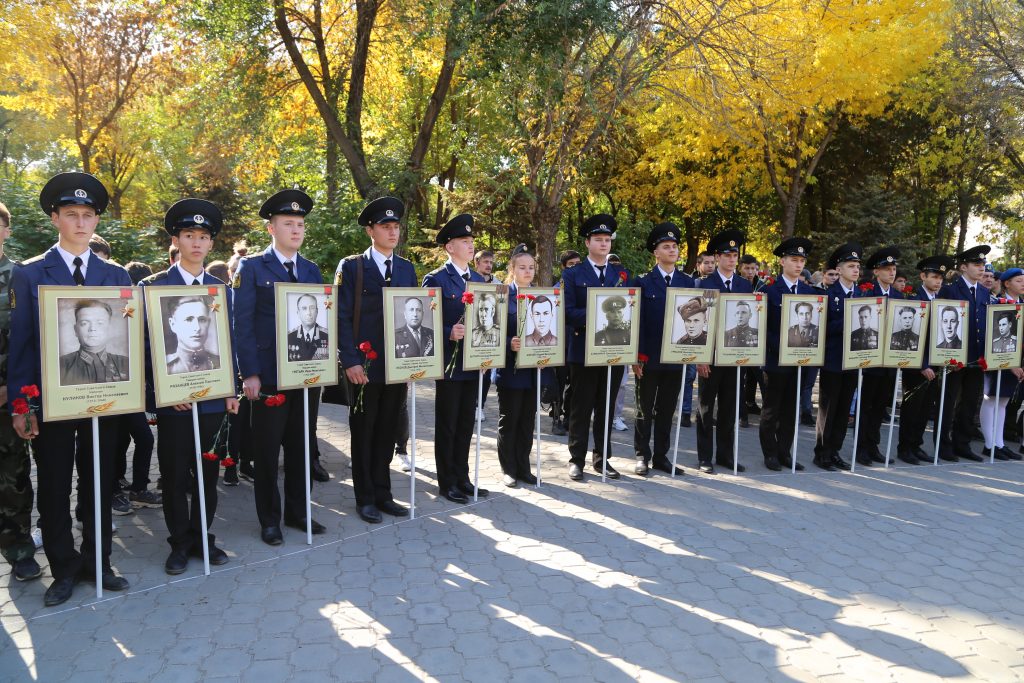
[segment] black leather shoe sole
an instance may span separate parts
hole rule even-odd
[[[620,475],[618,471],[614,469],[608,464],[606,471],[607,478],[614,479],[619,479]],[[599,475],[603,473],[602,467],[600,463],[595,463],[593,466],[594,471]]]
[[[101,579],[103,590],[116,592],[125,590],[129,587],[129,583],[126,579],[111,572],[104,572]],[[88,582],[95,584],[96,580],[94,575],[84,574],[83,579]]]
[[[780,463],[777,458],[771,457],[764,460],[765,467],[772,471],[781,471],[782,467]]]
[[[582,468],[576,465],[570,465],[568,475],[571,480],[577,481],[581,481],[584,477],[583,473]]]
[[[370,505],[358,507],[357,512],[360,518],[364,521],[372,524],[381,523],[383,519],[381,512],[376,506]]]
[[[322,483],[329,482],[330,480],[330,475],[323,467],[318,460],[314,460],[311,464],[311,478],[315,481]]]
[[[288,527],[296,529],[305,532],[306,530],[306,519],[285,519],[284,524]],[[325,533],[326,529],[324,526],[315,520],[311,520],[311,530],[313,535],[319,535]]]
[[[818,458],[814,458],[812,462],[815,466],[825,471],[835,471],[836,468],[833,465],[831,461],[826,461]]]
[[[261,540],[265,543],[272,546],[282,545],[283,541],[283,536],[280,528],[276,526],[263,528],[261,531]]]
[[[175,551],[170,554],[165,562],[165,572],[169,575],[178,575],[186,571],[188,564],[188,557],[183,553]]]
[[[717,461],[716,462],[717,465],[725,469],[732,470],[733,468],[733,462]],[[737,472],[745,472],[746,467],[741,464],[740,463],[736,469]]]
[[[209,545],[209,552],[210,556],[209,561],[211,565],[218,566],[225,564],[229,561],[229,557],[225,551],[213,545]],[[191,547],[189,554],[191,556],[202,560],[202,544]]]
[[[59,605],[67,601],[71,596],[73,592],[75,584],[77,583],[76,579],[68,578],[55,580],[46,591],[44,597],[44,605],[48,607]]]
[[[462,492],[466,496],[471,499],[474,495],[474,488],[472,482],[462,482],[457,485],[458,490]],[[482,488],[476,488],[476,494],[478,498],[485,498],[490,494],[489,490]]]
[[[387,501],[382,503],[378,503],[377,508],[383,513],[397,517],[405,517],[409,515],[409,509],[406,507],[393,501]]]
[[[452,502],[461,504],[465,504],[469,502],[469,498],[457,488],[454,487],[443,493],[443,497]]]

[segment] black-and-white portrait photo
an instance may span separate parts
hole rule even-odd
[[[953,306],[947,305],[940,308],[938,324],[939,328],[938,341],[936,347],[942,349],[959,349],[963,348],[961,327],[962,321],[959,310]]]
[[[328,359],[330,351],[326,301],[329,296],[302,292],[288,292],[287,297],[288,313],[287,358],[290,362]]]
[[[433,356],[435,347],[434,330],[424,326],[425,312],[429,307],[430,299],[426,297],[408,297],[404,301],[396,302],[395,313],[395,354],[397,358],[408,358]]]
[[[725,346],[731,348],[743,348],[758,347],[757,312],[750,302],[742,301],[727,301],[725,313],[726,317],[724,338]]]
[[[554,302],[548,296],[540,295],[533,300],[527,302],[527,310],[525,336],[525,346],[531,347],[556,346],[558,342],[557,333],[557,314]]]
[[[599,309],[597,319],[597,329],[595,333],[594,340],[596,346],[626,345],[630,344],[631,328],[631,312],[626,297],[617,295],[606,295],[597,297]]]
[[[475,313],[470,340],[470,347],[475,348],[497,348],[500,343],[501,330],[497,314],[498,308],[497,296],[491,292],[478,293],[474,305]]]
[[[879,337],[876,306],[867,304],[856,307],[855,313],[855,322],[856,326],[853,330],[850,337],[850,350],[857,351],[877,350],[879,346]]]
[[[808,301],[798,301],[791,304],[790,319],[791,324],[788,330],[788,346],[792,348],[817,348],[819,344],[819,328],[820,314],[815,305]]]
[[[895,306],[891,325],[890,350],[897,351],[918,351],[920,346],[921,319],[919,313],[920,307],[916,305]]]
[[[221,364],[218,334],[214,322],[213,297],[189,294],[188,296],[164,296],[160,300],[165,339],[166,368],[169,375],[219,369]]]
[[[129,359],[128,322],[121,312],[122,304],[116,299],[58,299],[59,343],[59,382],[63,386],[129,381]]]
[[[672,336],[675,344],[688,345],[706,345],[708,340],[707,324],[708,320],[708,311],[704,297],[693,297],[676,307],[677,316],[674,320]]]
[[[1016,326],[1016,313],[1013,311],[1004,311],[998,313],[994,316],[995,330],[992,341],[990,353],[1011,353],[1016,352],[1017,343]]]

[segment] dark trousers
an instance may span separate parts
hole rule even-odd
[[[711,464],[713,455],[717,453],[716,461],[732,463],[734,447],[736,412],[737,373],[742,372],[741,368],[711,366],[709,378],[698,377],[698,384],[697,449],[699,462],[703,464]],[[715,408],[717,402],[717,414]]]
[[[568,424],[569,414],[572,398],[572,391],[571,374],[568,366],[563,366],[556,369],[556,375],[558,379],[561,397],[558,409],[555,414],[562,422],[566,427]]]
[[[45,552],[54,579],[72,578],[83,570],[90,575],[94,570],[95,559],[93,463],[91,419],[41,423],[38,436],[32,441],[37,468],[39,526],[42,532]],[[113,454],[117,443],[118,417],[99,418],[100,462],[100,509],[101,549],[104,570],[110,568],[111,536],[111,488],[113,473]],[[80,487],[79,498],[83,527],[81,551],[75,550],[70,511],[70,500],[73,474],[77,468]],[[76,434],[82,433],[80,446],[76,448]]]
[[[132,477],[130,490],[136,492],[145,491],[150,481],[148,477],[150,470],[154,445],[154,437],[145,413],[124,414],[118,418],[119,431],[116,451],[115,482],[126,477],[127,469],[127,450],[133,440],[135,444],[132,465]]]
[[[497,447],[499,461],[504,474],[519,479],[531,473],[530,455],[532,450],[537,403],[535,388],[516,389],[500,387],[497,390],[499,409]]]
[[[19,437],[14,429],[12,419],[23,420],[20,416],[13,417],[6,412],[0,412],[0,554],[11,564],[34,556],[35,549],[31,536],[31,518],[34,496],[30,474],[31,464],[27,442]]]
[[[283,514],[288,520],[297,521],[305,519],[305,475],[304,466],[303,389],[282,391],[286,398],[285,404],[269,408],[262,400],[251,403],[252,452],[254,460],[254,489],[257,514],[261,527],[280,526],[282,518],[282,501],[277,482],[279,457],[283,446],[284,457],[284,491]],[[320,394],[310,391],[310,421],[315,420],[313,406]],[[274,387],[265,387],[260,390],[268,394],[278,393]],[[315,431],[310,427],[310,440],[312,445]]]
[[[607,391],[608,369],[603,367],[588,367],[581,364],[570,364],[570,382],[572,386],[572,401],[569,405],[568,446],[570,454],[570,462],[582,467],[585,465],[591,430],[594,438],[594,466],[600,469],[604,455],[605,425],[605,414],[606,406],[613,410],[624,370],[624,366],[611,366],[611,390],[609,395]],[[607,457],[611,457],[611,444],[609,440]]]
[[[469,482],[469,450],[474,431],[478,385],[476,380],[440,380],[435,382],[436,391],[435,406],[435,461],[439,489],[443,494],[457,484]]]
[[[884,417],[886,408],[891,406],[895,384],[895,370],[887,369],[878,374],[864,374],[860,399],[861,411],[858,440],[857,451],[869,454],[879,450],[881,427]]]
[[[390,467],[394,456],[396,441],[396,429],[402,428],[400,415],[406,404],[407,387],[406,383],[396,384],[370,383],[355,388],[357,393],[362,390],[362,401],[358,408],[353,408],[349,410],[351,466],[357,507],[393,502]]]
[[[645,463],[656,462],[667,462],[673,418],[683,378],[682,370],[646,368],[643,373],[643,377],[635,381],[638,412],[635,422],[634,439],[635,456],[643,459]],[[654,442],[653,453],[651,447],[652,427]]]
[[[194,435],[191,411],[179,414],[157,414],[158,443],[157,454],[163,486],[162,491],[164,520],[169,533],[168,542],[172,549],[185,553],[194,547],[201,548],[203,531],[198,494]],[[207,523],[207,531],[212,525],[217,505],[217,478],[219,474],[219,460],[211,460],[202,459]],[[203,452],[211,450],[217,433],[224,419],[224,413],[199,414],[200,446]],[[208,542],[212,548],[214,536],[208,533]]]
[[[399,406],[394,426],[395,432],[395,453],[408,455],[408,444],[410,436],[410,421],[407,400],[403,399]],[[408,384],[406,384],[406,396],[408,393]]]
[[[977,419],[983,392],[984,374],[980,368],[970,367],[950,374],[950,378],[956,375],[959,386],[959,391],[954,414],[951,435],[954,454],[970,451],[971,434],[977,429]],[[950,399],[947,392],[947,404]]]
[[[748,405],[756,405],[756,396],[758,388],[760,386],[763,394],[763,374],[761,368],[756,367],[746,368],[742,371],[742,390],[739,417],[744,418],[748,417]]]
[[[819,404],[816,425],[815,455],[820,457],[829,454],[838,454],[842,449],[848,427],[849,411],[857,385],[857,371],[834,372],[823,368],[820,374]]]
[[[795,432],[796,404],[799,388],[795,370],[788,372],[763,372],[764,390],[762,397],[763,402],[759,432],[759,439],[765,460],[774,457],[782,461],[789,461]]]
[[[929,419],[937,410],[940,395],[941,375],[937,373],[936,379],[929,383],[919,369],[909,369],[902,372],[903,398],[901,409],[897,452],[901,453],[922,447],[924,442],[924,433]]]
[[[819,367],[808,367],[802,369],[800,392],[801,392],[800,407],[800,412],[802,416],[811,416],[813,412],[813,403],[812,398],[814,385],[819,375]]]

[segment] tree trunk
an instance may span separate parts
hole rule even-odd
[[[938,211],[936,219],[935,233],[934,254],[945,253],[945,243],[944,239],[945,233],[945,225],[947,213],[947,199],[941,199],[938,205]]]
[[[338,206],[340,187],[339,164],[339,148],[332,136],[328,134],[326,137],[325,164],[325,179],[327,204],[332,210],[336,210]]]
[[[790,194],[782,204],[782,215],[781,226],[782,240],[793,236],[795,231],[795,226],[798,213],[801,192],[795,192]]]
[[[697,229],[692,217],[688,216],[683,218],[683,223],[685,232],[686,254],[686,258],[684,270],[689,274],[695,269],[699,252],[699,237],[697,233]]]
[[[557,235],[562,213],[561,205],[536,204],[531,207],[530,215],[531,223],[537,237],[536,253],[537,263],[537,281],[540,286],[550,286],[553,281],[553,270],[556,259],[555,251],[557,240]]]
[[[958,189],[958,207],[960,226],[957,244],[956,253],[961,253],[965,248],[967,234],[969,226],[969,220],[971,209],[971,194],[965,186]]]

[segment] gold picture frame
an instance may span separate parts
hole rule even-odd
[[[851,297],[844,301],[844,319],[843,370],[853,370],[882,367],[884,359],[883,335],[881,331],[885,329],[886,297],[874,296]]]
[[[503,284],[468,282],[466,290],[473,295],[473,302],[466,305],[466,334],[461,343],[461,366],[464,371],[476,371],[504,367],[506,358],[508,313],[508,286]]]
[[[1024,319],[1022,319],[1022,303],[1011,303],[1007,304],[988,304],[986,318],[985,357],[989,370],[1003,370],[1021,367],[1021,336],[1024,331]]]
[[[930,312],[931,320],[929,324],[929,364],[935,366],[947,365],[952,361],[967,363],[968,341],[964,334],[964,319],[969,313],[969,302],[962,300],[933,299],[931,303]]]
[[[414,381],[443,379],[444,351],[442,309],[442,292],[440,287],[415,287],[393,288],[384,288],[385,364],[385,382],[390,384]]]
[[[639,353],[640,299],[638,288],[624,286],[620,287],[588,287],[587,292],[587,302],[585,336],[585,366],[629,365],[637,363]]]
[[[565,362],[566,338],[564,331],[564,312],[561,306],[562,300],[560,288],[554,287],[531,287],[518,290],[516,297],[517,328],[515,336],[519,336],[521,344],[516,356],[516,369],[563,366]]]
[[[715,353],[715,335],[717,316],[719,309],[719,291],[715,289],[682,288],[670,287],[666,289],[666,303],[661,344],[661,353],[660,362],[664,364],[712,364]]]
[[[915,299],[901,299],[889,298],[886,316],[887,320],[883,337],[883,366],[891,368],[920,368],[927,348],[929,311],[929,302]]]
[[[824,365],[825,343],[825,333],[828,309],[826,293],[809,295],[793,294],[783,294],[782,300],[778,365],[787,366],[815,367]]]
[[[716,346],[714,365],[719,366],[764,366],[766,354],[767,294],[759,293],[744,293],[720,294],[719,299],[720,312],[717,319]]]
[[[339,379],[337,344],[337,287],[331,284],[318,284],[275,282],[276,358],[277,362],[278,388],[283,390],[337,385]]]

